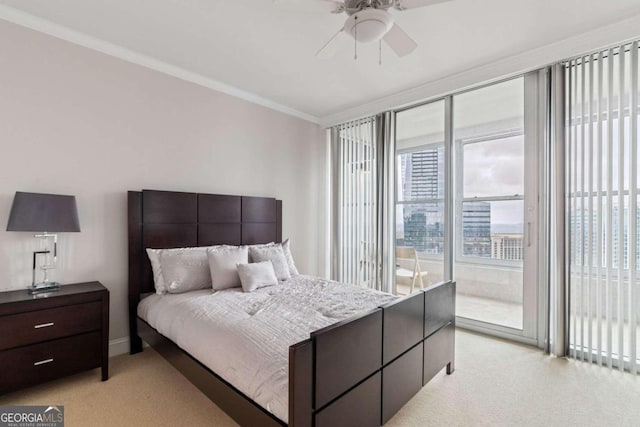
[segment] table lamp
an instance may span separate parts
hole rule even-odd
[[[13,201],[6,231],[35,232],[34,237],[42,239],[46,241],[53,239],[53,250],[48,249],[46,242],[44,250],[33,251],[33,263],[32,284],[28,291],[33,294],[37,293],[54,291],[59,289],[60,283],[48,280],[48,271],[55,268],[57,253],[57,232],[80,232],[78,216],[75,196],[20,192],[16,192]],[[45,256],[53,252],[53,264],[45,264],[40,267],[45,274],[42,282],[36,282],[37,257],[41,255]]]

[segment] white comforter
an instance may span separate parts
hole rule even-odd
[[[313,277],[300,275],[276,286],[262,288],[250,293],[243,293],[240,287],[212,293],[209,289],[173,295],[150,295],[142,300],[138,308],[138,315],[157,330],[277,417],[286,422],[288,417],[288,347],[309,337],[310,332],[376,307],[394,299],[392,295],[356,286],[343,284]]]

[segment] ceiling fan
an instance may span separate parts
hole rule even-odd
[[[357,58],[357,44],[378,42],[381,56],[381,44],[383,40],[400,58],[412,53],[417,48],[417,44],[395,21],[394,17],[388,10],[393,9],[403,11],[449,1],[449,0],[311,0],[316,3],[321,2],[331,13],[338,14],[345,13],[349,16],[342,28],[336,33],[315,53],[318,58],[332,58],[350,36],[354,41],[355,58]],[[309,0],[297,0],[295,4],[300,4]]]

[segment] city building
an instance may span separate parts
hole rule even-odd
[[[444,150],[440,147],[410,152],[401,154],[399,163],[401,182],[402,201],[420,201],[420,203],[401,205],[402,209],[399,213],[402,217],[402,233],[398,232],[398,244],[415,247],[417,251],[429,254],[442,254],[444,250],[444,206],[442,202],[444,191]],[[491,207],[489,202],[468,202],[463,204],[463,255],[487,258],[491,257]]]
[[[462,253],[465,256],[470,256],[487,258],[491,257],[491,207],[489,202],[463,202],[462,223],[462,232],[463,236]]]
[[[578,238],[571,240],[572,263],[576,265],[591,265],[595,267],[598,254],[598,220],[597,209],[589,215],[589,209],[573,209],[570,218],[570,232]],[[611,252],[612,266],[617,269],[620,252],[619,243],[619,211],[618,206],[613,206],[611,218]],[[624,260],[623,269],[629,269],[629,213],[626,206],[623,211],[622,248],[622,256]],[[608,211],[605,205],[603,210],[602,229],[602,249],[601,258],[603,262],[608,256],[608,224],[607,215]],[[636,228],[636,266],[640,266],[640,228]],[[587,253],[589,240],[591,240],[592,258],[591,263]],[[640,210],[636,210],[636,224],[640,224]],[[587,224],[592,224],[590,233]]]
[[[523,260],[523,234],[491,234],[491,258],[499,260],[519,261]]]

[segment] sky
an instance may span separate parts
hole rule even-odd
[[[463,194],[464,198],[477,197],[524,195],[524,136],[465,145],[463,167]],[[524,220],[523,201],[502,201],[491,203],[491,219],[493,224],[522,224]]]

